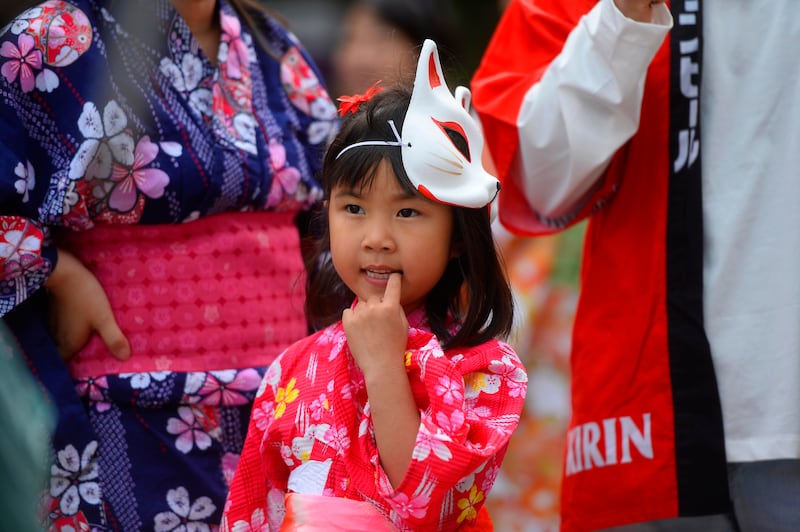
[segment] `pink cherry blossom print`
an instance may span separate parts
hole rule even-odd
[[[400,493],[392,499],[389,502],[400,517],[405,519],[409,517],[421,518],[426,514],[428,506],[430,502],[430,495],[426,492],[424,492],[413,498],[409,499],[408,495],[404,493]]]
[[[111,178],[115,185],[109,199],[109,207],[120,212],[129,212],[136,203],[139,191],[149,198],[159,198],[163,195],[165,187],[169,182],[169,178],[165,172],[156,168],[146,168],[146,166],[154,160],[159,150],[158,145],[150,141],[149,136],[143,136],[137,144],[134,153],[134,163],[130,168],[115,163]]]
[[[16,45],[9,41],[4,42],[0,49],[0,56],[9,59],[0,67],[0,71],[9,83],[14,83],[18,76],[23,93],[32,91],[35,86],[35,79],[34,70],[40,70],[42,67],[42,55],[41,51],[34,49],[35,40],[29,35],[25,34],[20,34]]]
[[[106,397],[106,393],[108,389],[107,377],[103,376],[102,377],[81,379],[77,382],[75,387],[77,392],[80,397],[88,397],[91,403],[99,413],[109,410],[111,406]]]
[[[227,71],[227,76],[232,79],[240,79],[242,76],[242,67],[249,64],[249,50],[241,35],[241,26],[239,20],[222,12],[221,16],[222,36],[222,42],[227,43],[227,56],[225,64]]]
[[[240,371],[235,370],[211,372],[198,393],[204,397],[200,403],[210,405],[241,405],[249,402],[247,393],[258,389],[262,377],[253,369],[245,369]]]
[[[267,206],[272,207],[278,205],[284,197],[293,195],[296,191],[301,179],[300,171],[297,168],[289,166],[285,166],[287,161],[285,148],[282,143],[274,139],[270,139],[269,144],[270,162],[270,166],[273,172],[273,181],[268,197]]]
[[[167,431],[171,434],[176,435],[175,446],[177,449],[185,454],[190,452],[194,448],[202,450],[208,449],[212,443],[212,439],[205,431],[200,421],[195,415],[198,411],[188,407],[178,407],[178,413],[181,418],[169,418],[167,425]]]
[[[267,207],[272,207],[278,205],[285,196],[290,196],[296,191],[301,178],[299,170],[293,167],[288,167],[281,170],[274,175],[267,203]]]

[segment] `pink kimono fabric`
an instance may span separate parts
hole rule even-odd
[[[365,501],[398,530],[467,530],[486,520],[477,518],[496,478],[510,438],[519,421],[527,386],[527,375],[516,353],[504,342],[493,340],[478,346],[443,351],[435,335],[431,333],[421,310],[407,316],[410,325],[405,367],[422,417],[409,469],[398,487],[392,487],[380,464],[364,379],[348,348],[340,322],[290,346],[268,369],[254,404],[249,431],[225,509],[221,530],[233,530],[246,525],[259,530],[279,530],[287,513],[284,497],[290,492]]]

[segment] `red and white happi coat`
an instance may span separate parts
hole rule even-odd
[[[661,46],[664,33],[655,42],[654,57],[647,71],[640,120],[604,171],[569,209],[550,219],[536,212],[527,202],[525,185],[516,169],[520,168],[519,121],[527,92],[540,81],[578,24],[593,24],[583,17],[598,5],[595,0],[522,0],[512,2],[500,23],[473,81],[473,102],[481,118],[487,141],[504,188],[500,196],[500,220],[514,232],[531,235],[556,231],[591,215],[585,243],[580,302],[575,321],[572,356],[572,413],[565,456],[561,506],[563,531],[594,530],[633,522],[723,512],[728,508],[725,449],[719,395],[703,322],[702,289],[702,211],[697,143],[699,132],[696,85],[700,64],[700,2],[671,2],[675,26]],[[600,41],[616,31],[613,27],[587,29]],[[633,63],[635,59],[610,50],[612,61]],[[586,115],[583,119],[586,128],[607,128]],[[605,89],[615,80],[592,80]],[[647,64],[630,66],[644,72]],[[630,120],[634,128],[639,117],[634,114]]]
[[[410,325],[405,367],[422,417],[411,462],[402,482],[394,489],[380,464],[364,379],[349,350],[341,321],[289,347],[268,369],[254,404],[247,438],[233,480],[222,523],[221,530],[279,530],[286,513],[284,498],[288,492],[367,501],[400,530],[438,530],[477,529],[485,499],[496,478],[510,438],[519,421],[527,386],[527,374],[511,346],[496,339],[474,347],[444,350],[431,332],[421,309],[407,316]]]

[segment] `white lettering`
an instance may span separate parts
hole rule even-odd
[[[677,134],[678,153],[672,167],[675,173],[692,166],[696,161],[699,155],[700,141],[697,131],[697,121],[699,89],[696,80],[701,69],[697,58],[690,57],[699,52],[700,46],[698,38],[679,41],[678,46],[680,54],[680,94],[689,101],[689,127],[679,130]],[[696,15],[699,9],[699,4],[697,0],[685,0],[684,5],[684,12],[678,12],[678,23],[683,26],[696,26],[698,22]]]
[[[574,427],[568,431],[567,439],[566,476],[597,468],[630,463],[640,456],[647,459],[653,459],[654,453],[652,442],[652,434],[651,413],[643,413],[641,420],[641,425],[637,425],[633,418],[629,416],[605,419],[600,423],[592,421]]]
[[[603,429],[605,437],[606,465],[613,465],[617,463],[616,431],[616,418],[612,418],[603,420]]]
[[[602,468],[604,464],[603,459],[598,449],[598,444],[601,434],[600,428],[597,423],[591,422],[583,425],[583,435],[582,442],[583,448],[584,466],[586,470],[591,469],[595,465]]]
[[[621,428],[622,433],[621,438],[622,456],[621,463],[628,463],[632,461],[630,453],[630,443],[633,443],[636,448],[642,456],[651,459],[653,458],[653,452],[651,434],[651,417],[648,412],[643,415],[643,431],[639,430],[631,418],[626,416],[620,418]]]
[[[582,471],[582,465],[580,459],[581,456],[580,449],[581,426],[578,426],[568,432],[567,443],[567,455],[566,474],[569,475]]]

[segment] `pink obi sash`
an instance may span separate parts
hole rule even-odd
[[[115,359],[97,335],[68,363],[74,379],[109,374],[160,371],[197,371],[266,366],[289,344],[308,334],[304,312],[305,280],[298,233],[291,213],[227,213],[206,217],[189,223],[170,225],[108,225],[58,236],[57,243],[75,254],[96,276],[106,291],[118,322],[131,344],[132,358],[123,362]]]
[[[325,532],[336,531],[359,532],[397,532],[399,529],[387,519],[369,502],[335,497],[289,492],[284,497],[286,512],[280,532]],[[472,532],[494,532],[494,526],[485,505],[482,505],[474,521],[464,523],[460,530]]]
[[[289,493],[285,497],[286,514],[280,532],[326,532],[338,530],[352,532],[395,532],[399,530],[392,523],[383,517],[373,505],[368,502],[342,498],[308,494]]]

